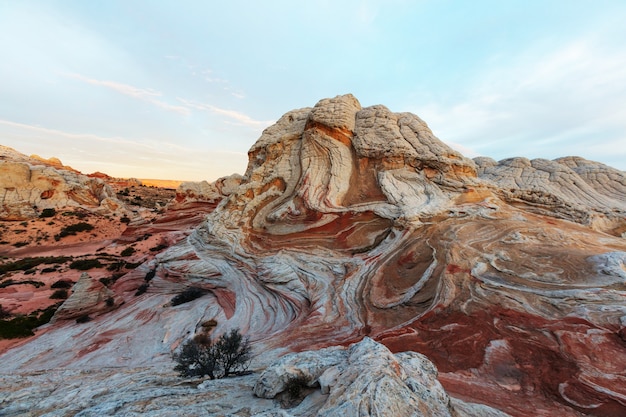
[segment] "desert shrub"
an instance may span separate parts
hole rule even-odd
[[[29,269],[25,271],[24,270],[24,275],[32,275],[36,273],[37,272],[36,269],[32,268],[34,269]]]
[[[146,292],[149,287],[149,285],[148,283],[144,283],[140,285],[135,293],[135,296],[138,296]]]
[[[0,319],[5,319],[11,317],[11,315],[9,311],[5,309],[4,309],[2,305],[0,305]]]
[[[51,288],[56,289],[67,289],[71,288],[74,284],[74,282],[69,280],[58,280],[51,285]]]
[[[223,378],[232,375],[245,372],[248,368],[251,357],[251,348],[248,338],[244,338],[240,333],[238,329],[234,329],[223,335],[214,343],[200,343],[194,340],[190,340],[184,343],[179,352],[173,355],[173,358],[177,363],[174,369],[183,377],[202,376],[208,375],[211,379]]]
[[[130,262],[126,262],[124,267],[127,269],[134,269],[141,265],[141,262],[133,263]]]
[[[109,271],[120,271],[126,264],[126,262],[124,261],[117,261],[107,265],[106,269]]]
[[[68,217],[66,216],[71,216],[76,217],[79,219],[83,219],[89,216],[89,212],[83,211],[66,211],[68,212],[63,212],[62,215]]]
[[[132,255],[136,252],[135,248],[129,246],[129,247],[126,248],[119,254],[123,257],[127,257]]]
[[[168,246],[164,244],[160,244],[156,246],[149,249],[149,250],[153,252],[157,252],[167,248]]]
[[[121,277],[125,274],[123,273],[116,273],[109,277],[104,277],[99,279],[100,282],[104,285],[108,287],[110,285],[114,283]]]
[[[171,306],[175,306],[189,302],[198,298],[204,295],[206,291],[200,288],[196,287],[189,287],[179,294],[173,297],[171,301]]]
[[[41,218],[45,218],[54,217],[56,213],[56,210],[53,208],[46,208],[44,209],[43,209],[39,216]]]
[[[72,235],[75,235],[80,232],[89,231],[93,230],[94,226],[88,223],[84,222],[81,222],[66,226],[62,228],[59,234],[55,235],[55,240],[59,240],[61,238]]]
[[[22,315],[14,317],[8,320],[6,319],[0,320],[0,339],[10,339],[28,337],[34,335],[33,329],[49,322],[60,304],[60,303],[51,306],[43,310],[38,310],[27,315]]]
[[[108,307],[113,307],[115,303],[113,298],[112,297],[108,297],[105,302]]]
[[[58,289],[48,298],[53,299],[67,299],[68,297],[68,293],[66,289]]]
[[[131,220],[125,215],[120,219],[120,222],[125,224],[129,224]]]
[[[30,243],[27,241],[19,241],[14,243],[13,246],[17,248],[25,246],[26,246]]]
[[[81,323],[86,323],[92,320],[92,318],[87,315],[83,315],[79,317],[75,319],[75,322],[80,324]]]
[[[99,268],[103,266],[98,259],[83,259],[81,260],[77,260],[72,262],[69,266],[72,269],[80,270],[83,271],[95,268]]]
[[[144,278],[144,281],[149,282],[155,277],[156,273],[156,269],[152,269],[147,273],[146,274]]]
[[[296,376],[298,377],[293,377],[289,379],[286,383],[285,387],[285,391],[287,395],[291,401],[300,400],[302,396],[304,390],[308,389],[308,382],[306,378],[302,376]]]
[[[45,285],[43,282],[31,280],[16,281],[12,279],[8,279],[0,283],[0,288],[5,288],[9,286],[16,285],[32,285],[36,288],[39,288]]]
[[[42,257],[26,258],[13,262],[11,262],[0,265],[0,274],[3,274],[7,272],[20,270],[25,271],[33,268],[39,265],[44,264],[57,264],[66,262],[72,258],[68,257],[64,257]]]

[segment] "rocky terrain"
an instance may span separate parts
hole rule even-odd
[[[621,171],[576,157],[547,160],[466,158],[437,139],[423,121],[411,113],[393,113],[384,106],[361,107],[355,97],[348,95],[319,101],[314,107],[291,111],[264,132],[250,150],[246,173],[209,183],[182,184],[171,204],[157,207],[153,217],[132,220],[116,240],[99,244],[107,253],[134,245],[137,266],[98,286],[95,272],[73,277],[74,291],[50,323],[37,329],[34,337],[13,343],[2,356],[0,407],[6,415],[75,415],[178,415],[263,415],[268,416],[349,415],[406,416],[412,415],[623,416],[626,412],[626,175]],[[237,327],[251,339],[255,355],[249,375],[222,381],[176,380],[171,355],[183,341],[205,332],[210,321],[213,336]],[[304,383],[301,403],[285,399],[285,384],[296,377]],[[203,296],[182,305],[171,305],[172,298],[191,286],[203,290]],[[138,244],[143,236],[164,242],[158,251]],[[8,252],[12,260],[33,244]],[[46,253],[66,253],[51,243]]]

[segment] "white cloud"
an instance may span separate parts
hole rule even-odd
[[[520,156],[553,158],[577,153],[584,157],[601,161],[626,170],[626,116],[626,53],[620,48],[613,50],[599,38],[572,42],[559,48],[544,51],[537,48],[521,53],[516,60],[484,72],[451,100],[413,109],[431,124],[444,141],[452,141],[498,159],[510,156]],[[616,148],[600,146],[603,142],[622,144]]]
[[[186,106],[192,108],[199,110],[206,111],[224,116],[235,121],[239,124],[248,126],[256,129],[260,128],[264,128],[275,122],[273,121],[262,121],[256,120],[245,114],[237,111],[224,109],[208,104],[185,99],[179,97],[178,100]]]
[[[164,101],[158,99],[155,97],[162,97],[162,93],[158,91],[149,88],[145,89],[140,88],[130,85],[108,80],[99,80],[86,77],[79,74],[66,74],[70,77],[84,82],[90,84],[106,87],[125,95],[145,101],[164,109],[184,115],[189,115],[190,113],[188,108],[169,104]]]

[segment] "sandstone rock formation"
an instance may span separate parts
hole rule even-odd
[[[60,163],[54,164],[42,164],[42,160],[29,158],[7,147],[1,147],[0,154],[0,220],[24,220],[38,216],[43,209],[52,208],[56,209],[66,207],[82,207],[103,212],[123,212],[123,205],[116,197],[112,189],[104,182],[97,178],[89,178],[73,170],[65,169]]]
[[[286,416],[310,413],[314,407],[314,416],[355,416],[359,415],[396,417],[421,415],[454,417],[500,416],[504,417],[508,415],[485,406],[482,410],[470,404],[453,403],[437,379],[437,370],[425,356],[414,352],[405,352],[394,355],[385,347],[366,337],[349,348],[332,347],[319,350],[287,355],[264,371],[256,382],[254,389],[255,395],[264,398],[273,398],[289,389],[290,384],[304,383],[312,387],[317,386],[325,396],[318,396],[322,403],[312,407],[311,401],[304,401],[296,408],[282,414]]]
[[[589,226],[597,230],[620,236],[626,231],[626,211],[624,207],[626,199],[626,178],[623,172],[602,164],[575,157],[564,157],[552,161],[541,159],[512,158],[496,162],[489,158],[480,157],[474,160],[477,164],[480,177],[495,184],[498,193],[506,202],[540,214],[565,219]]]
[[[58,309],[52,319],[52,322],[59,320],[63,320],[89,317],[94,314],[100,314],[104,312],[113,310],[116,304],[113,291],[110,290],[99,281],[92,278],[87,272],[83,272],[78,281],[74,284],[70,295]]]
[[[251,337],[260,369],[286,353],[345,346],[369,336],[394,352],[414,351],[426,355],[439,369],[438,379],[451,397],[492,406],[514,416],[623,416],[626,412],[626,240],[622,237],[626,207],[625,173],[571,156],[554,161],[515,159],[498,162],[484,158],[469,160],[439,141],[417,115],[393,113],[383,106],[362,107],[352,95],[322,100],[314,107],[291,111],[266,130],[250,150],[248,167],[238,187],[232,187],[189,237],[115,283],[114,292],[125,303],[117,310],[95,319],[90,330],[67,323],[38,336],[42,346],[54,346],[53,354],[33,341],[1,356],[13,368],[38,370],[46,367],[171,366],[168,354],[202,328],[202,322],[216,320],[215,335],[236,327]],[[317,381],[328,388],[328,397],[313,396],[301,409],[358,391],[349,368],[335,384],[329,376]],[[181,307],[167,306],[172,296],[189,286],[202,287],[208,294]],[[387,388],[401,390],[411,404],[411,390],[390,364]],[[156,271],[149,290],[138,298],[133,295],[149,270]],[[487,409],[451,400],[456,411]],[[383,363],[403,363],[403,356],[383,355]],[[62,342],[70,335],[82,335],[71,348]]]
[[[206,181],[198,182],[182,182],[176,191],[176,196],[173,203],[178,205],[183,204],[187,204],[197,202],[204,202],[216,205],[223,199],[233,193],[240,184],[242,180],[242,175],[234,174],[230,176],[221,178],[212,183]]]

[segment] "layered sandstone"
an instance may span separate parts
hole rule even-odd
[[[439,370],[438,379],[451,397],[495,407],[513,416],[622,416],[626,411],[626,265],[626,241],[621,237],[626,208],[625,173],[571,156],[557,161],[514,159],[497,162],[484,158],[469,160],[440,141],[416,115],[394,113],[382,106],[362,107],[352,95],[322,100],[315,107],[291,111],[266,130],[250,150],[248,167],[238,186],[233,186],[189,237],[118,281],[113,289],[124,304],[117,310],[95,319],[88,330],[73,323],[50,329],[40,336],[41,345],[54,346],[54,355],[32,342],[2,357],[17,368],[132,366],[171,366],[169,355],[182,341],[204,331],[202,323],[216,321],[215,336],[236,327],[252,338],[258,368],[266,367],[284,353],[314,350],[360,342],[367,335],[394,352],[416,351],[427,356]],[[171,307],[167,301],[188,286],[202,287],[208,294],[183,306]],[[337,387],[337,393],[369,392],[349,383],[353,371],[346,369],[336,386],[317,379],[320,385]],[[149,271],[155,271],[147,293],[138,297],[133,295]],[[414,404],[409,392],[389,374],[389,389],[405,390],[407,404]],[[323,398],[313,395],[309,403],[335,398],[330,387]],[[69,335],[80,336],[72,348],[62,343]],[[194,195],[214,193],[213,187],[200,187]]]
[[[43,163],[51,161],[38,158],[27,157],[7,147],[2,147],[0,154],[0,220],[23,220],[36,217],[45,209],[56,209],[68,207],[81,207],[105,213],[117,212],[122,213],[125,209],[123,204],[119,201],[110,186],[100,179],[87,177],[58,163]]]

